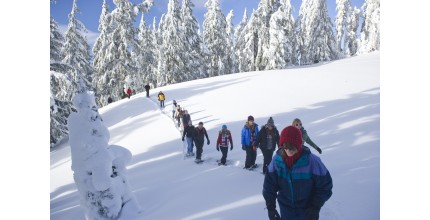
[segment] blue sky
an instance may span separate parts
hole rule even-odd
[[[89,44],[92,45],[98,34],[99,19],[102,7],[103,0],[78,0],[77,5],[81,12],[76,18],[81,21],[85,25],[89,32],[88,36]],[[247,8],[249,17],[253,9],[257,9],[260,0],[219,0],[224,15],[228,14],[231,9],[234,13],[233,25],[237,25],[242,20],[244,9]],[[50,4],[50,14],[58,23],[60,27],[60,30],[65,30],[68,22],[68,15],[71,11],[73,0],[57,0],[55,4]],[[154,0],[154,4],[148,13],[144,15],[147,24],[151,24],[155,15],[158,24],[158,22],[162,14],[167,11],[168,0]],[[195,5],[193,10],[194,14],[200,25],[202,25],[204,19],[204,15],[207,11],[204,5],[208,0],[192,0]],[[327,0],[329,13],[333,22],[336,14],[336,0]],[[296,17],[300,8],[302,0],[290,0],[295,10],[294,13],[294,17]],[[352,5],[360,8],[363,4],[365,0],[352,0]],[[112,0],[108,0],[109,10],[111,11],[115,9],[115,6]],[[142,0],[131,0],[131,2],[136,3],[142,2]],[[140,14],[136,19],[136,27],[140,19]],[[180,5],[183,0],[179,0]]]

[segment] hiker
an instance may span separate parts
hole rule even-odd
[[[203,150],[204,140],[205,136],[206,137],[207,143],[208,146],[210,143],[210,141],[206,130],[204,126],[203,128],[203,122],[199,122],[197,127],[195,129],[194,143],[196,147],[196,157],[195,162],[201,162],[201,158]]]
[[[226,165],[226,161],[228,152],[229,143],[230,141],[230,151],[233,150],[233,143],[231,135],[231,132],[228,130],[226,125],[222,125],[222,129],[219,132],[219,134],[217,140],[216,147],[217,151],[220,151],[221,148],[222,156],[222,157],[219,162],[218,165]]]
[[[180,105],[178,103],[175,113],[175,117],[177,120],[178,129],[180,127],[182,118],[183,116],[183,112]]]
[[[107,101],[108,103],[109,104],[113,102],[113,99],[109,96]]]
[[[319,157],[311,153],[310,149],[302,144],[302,135],[300,130],[294,126],[288,126],[281,131],[279,144],[280,148],[276,153],[268,167],[264,180],[262,193],[266,203],[269,219],[283,219],[318,220],[320,209],[324,204],[332,195],[333,182],[329,172]],[[280,216],[276,209],[276,199],[280,207]]]
[[[190,121],[192,124],[190,113],[189,115],[188,110],[183,109],[185,110],[183,110],[182,123],[184,127],[185,128],[189,123]]]
[[[158,95],[158,101],[160,101],[160,108],[164,108],[164,104],[165,96],[163,92],[161,90]]]
[[[182,137],[182,141],[184,141],[186,136],[187,148],[187,152],[186,156],[192,156],[196,155],[193,152],[193,141],[195,134],[195,128],[190,122],[186,128],[185,127],[183,133]]]
[[[127,93],[129,100],[132,94],[132,91],[130,87],[128,87],[127,92]]]
[[[149,97],[149,92],[150,88],[149,84],[146,84],[144,87],[146,91],[146,97]]]
[[[172,118],[174,119],[175,118],[175,114],[177,106],[177,102],[174,100],[173,99],[172,110]]]
[[[264,158],[263,167],[263,173],[264,175],[267,171],[267,167],[270,163],[272,159],[273,155],[273,153],[276,149],[276,145],[278,144],[279,138],[279,133],[275,125],[274,126],[274,121],[272,117],[271,116],[268,120],[267,124],[260,129],[257,139],[256,144],[260,149],[262,153]],[[279,144],[278,147],[279,149]]]
[[[304,145],[305,142],[311,146],[321,154],[322,154],[322,150],[312,141],[307,133],[307,132],[302,125],[301,119],[295,118],[292,123],[292,125],[296,127],[301,130],[302,134],[302,140]]]
[[[255,164],[256,158],[256,142],[258,135],[259,131],[258,124],[254,123],[254,116],[250,115],[247,120],[241,132],[241,139],[242,149],[246,151],[246,157],[244,169],[252,169],[256,167],[257,165]]]

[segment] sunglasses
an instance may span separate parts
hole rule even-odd
[[[297,123],[296,122],[295,126],[302,126],[302,124],[300,123],[301,124]]]

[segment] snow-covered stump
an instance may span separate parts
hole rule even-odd
[[[132,156],[130,151],[120,146],[114,145],[108,145],[110,135],[99,114],[95,101],[94,95],[90,94],[86,91],[81,91],[73,97],[73,103],[75,108],[68,118],[69,140],[71,148],[72,164],[72,169],[74,173],[74,180],[80,195],[80,204],[84,208],[86,218],[91,220],[106,219],[136,219],[140,212],[139,204],[129,188],[126,176],[126,170],[125,165],[130,161]]]

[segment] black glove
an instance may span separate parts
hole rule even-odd
[[[244,145],[242,145],[242,150],[244,150],[245,152],[246,149]]]
[[[276,203],[272,203],[268,202],[266,204],[267,207],[269,220],[279,220],[281,219],[279,214],[276,209]]]
[[[230,149],[231,150],[233,150],[233,144]]]
[[[207,145],[211,144],[210,143],[210,140],[207,140]]]
[[[319,153],[320,155],[322,152],[322,151],[318,146],[316,149]]]
[[[318,220],[319,218],[319,214],[320,208],[310,207],[306,209],[306,219],[309,220]]]
[[[217,151],[221,150],[219,148],[219,146],[216,147]]]

